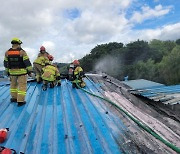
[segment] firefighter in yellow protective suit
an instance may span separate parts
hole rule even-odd
[[[47,90],[48,84],[48,83],[50,84],[50,88],[55,88],[53,87],[57,84],[59,86],[61,86],[60,73],[58,69],[54,64],[50,63],[46,63],[46,66],[42,69],[43,71],[42,77],[43,81],[43,85],[42,88],[43,90]],[[53,61],[53,56],[49,55],[48,56],[49,61]]]
[[[33,63],[33,65],[36,75],[36,79],[37,83],[41,83],[42,79],[41,77],[42,75],[42,69],[45,65],[45,64],[49,62],[48,57],[49,54],[47,53],[45,48],[46,47],[42,46],[40,48],[40,54],[39,52],[38,56]]]
[[[32,66],[28,56],[26,52],[21,48],[22,41],[21,40],[17,38],[13,38],[11,42],[12,46],[9,50],[5,52],[4,62],[4,66],[6,71],[9,76],[10,74],[10,82],[11,80],[10,89],[11,97],[10,101],[13,102],[17,102],[19,107],[25,104],[26,103],[25,100],[27,84],[27,75],[28,73],[31,77],[32,67]]]
[[[80,67],[80,62],[78,60],[74,60],[73,62],[74,66],[73,76],[72,87],[75,88],[76,87],[77,88],[79,87],[75,84],[77,84],[82,88],[86,86],[86,85],[83,79],[84,75],[83,69]]]

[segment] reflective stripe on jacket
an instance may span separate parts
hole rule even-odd
[[[43,66],[45,66],[46,63],[49,63],[49,59],[46,57],[44,56],[40,56],[36,58],[34,62],[34,63],[39,64]]]
[[[56,77],[60,76],[59,70],[58,70],[56,66],[52,65],[48,65],[46,66],[42,69],[44,73],[42,75],[42,79],[48,81],[55,81],[56,79]]]

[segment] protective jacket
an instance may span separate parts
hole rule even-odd
[[[49,53],[48,52],[42,53],[40,52],[38,55],[38,57],[45,56],[43,57],[48,57]]]
[[[22,48],[18,48],[16,49],[10,48],[7,52],[6,50],[4,61],[4,66],[6,70],[6,72],[7,72],[11,75],[22,75],[32,72],[32,66],[30,61],[29,58],[26,53]]]
[[[34,63],[37,64],[44,66],[45,66],[46,63],[49,63],[49,59],[45,56],[39,56],[35,59]]]
[[[84,73],[83,74],[83,69],[79,66],[77,66],[74,70],[74,77],[77,78],[82,78],[82,77]]]
[[[48,65],[46,66],[41,70],[43,70],[42,79],[48,81],[54,81],[58,78],[59,79],[60,78],[60,74],[58,68],[56,66],[52,65]]]
[[[70,64],[68,68],[68,78],[71,82],[73,80],[74,72],[75,67],[74,64]]]
[[[74,80],[72,82],[75,86],[77,82],[80,86],[81,87],[85,87],[86,85],[84,81],[83,80],[84,73],[82,68],[80,66],[76,66],[78,67],[75,67],[73,76]]]

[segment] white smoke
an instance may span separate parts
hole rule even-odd
[[[115,76],[117,76],[121,70],[121,66],[120,61],[117,57],[113,57],[109,55],[110,56],[107,56],[99,60],[96,64],[94,70],[98,72],[103,72],[110,75]]]

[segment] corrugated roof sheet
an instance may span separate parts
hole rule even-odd
[[[16,150],[16,152],[20,152],[28,154],[46,154],[54,153],[52,154],[71,153],[117,153],[162,153],[173,151],[163,144],[156,140],[156,138],[145,132],[124,114],[115,109],[114,107],[98,98],[90,95],[79,89],[73,89],[71,84],[68,80],[63,79],[61,87],[57,87],[43,91],[41,87],[43,85],[35,82],[29,82],[28,84],[26,100],[27,104],[18,108],[16,103],[10,103],[9,83],[0,86],[0,128],[9,128],[8,136],[6,141],[0,145]],[[85,81],[87,85],[85,89],[99,96],[103,96],[106,93],[119,100],[121,102],[115,101],[120,104],[123,103],[130,112],[131,110],[131,102],[125,98],[121,88],[115,86],[103,78],[96,83],[86,77]],[[167,130],[162,129],[167,135],[166,138],[174,143],[179,137],[178,133],[171,131],[167,133]],[[144,109],[138,109],[139,112],[145,112],[144,114],[147,115]],[[153,117],[149,114],[149,118],[153,121]],[[176,130],[175,122],[172,128]],[[116,92],[111,93],[111,89]],[[157,125],[156,122],[152,125]],[[166,126],[161,127],[166,129]],[[164,125],[163,122],[160,126]],[[153,113],[152,109],[150,113]]]
[[[11,84],[10,83],[8,79],[9,78],[0,78],[0,86],[3,86],[7,84]]]
[[[159,83],[143,79],[136,79],[138,80],[134,80],[122,81],[122,82],[130,87],[134,90],[139,89],[143,89],[151,87],[157,87],[164,86],[164,85]]]
[[[122,82],[133,88],[129,91],[134,94],[143,96],[148,98],[149,99],[166,104],[172,105],[176,104],[180,104],[180,85],[165,86],[165,85],[154,82],[153,82],[146,80],[132,80],[134,81],[130,81]],[[139,86],[136,86],[137,85]]]
[[[123,132],[127,129],[121,120],[110,111],[99,99],[89,95],[78,89],[72,89],[70,81],[62,80],[62,86],[53,88],[46,91],[42,91],[41,84],[37,84],[33,82],[28,83],[28,86],[26,98],[27,104],[18,108],[16,103],[10,103],[9,85],[0,86],[0,128],[8,128],[10,129],[7,140],[2,144],[0,146],[4,146],[16,150],[17,152],[34,153],[76,153],[121,153],[123,148],[119,145],[124,142],[123,138],[119,138],[124,134]],[[87,89],[101,96],[100,90],[87,79]]]

